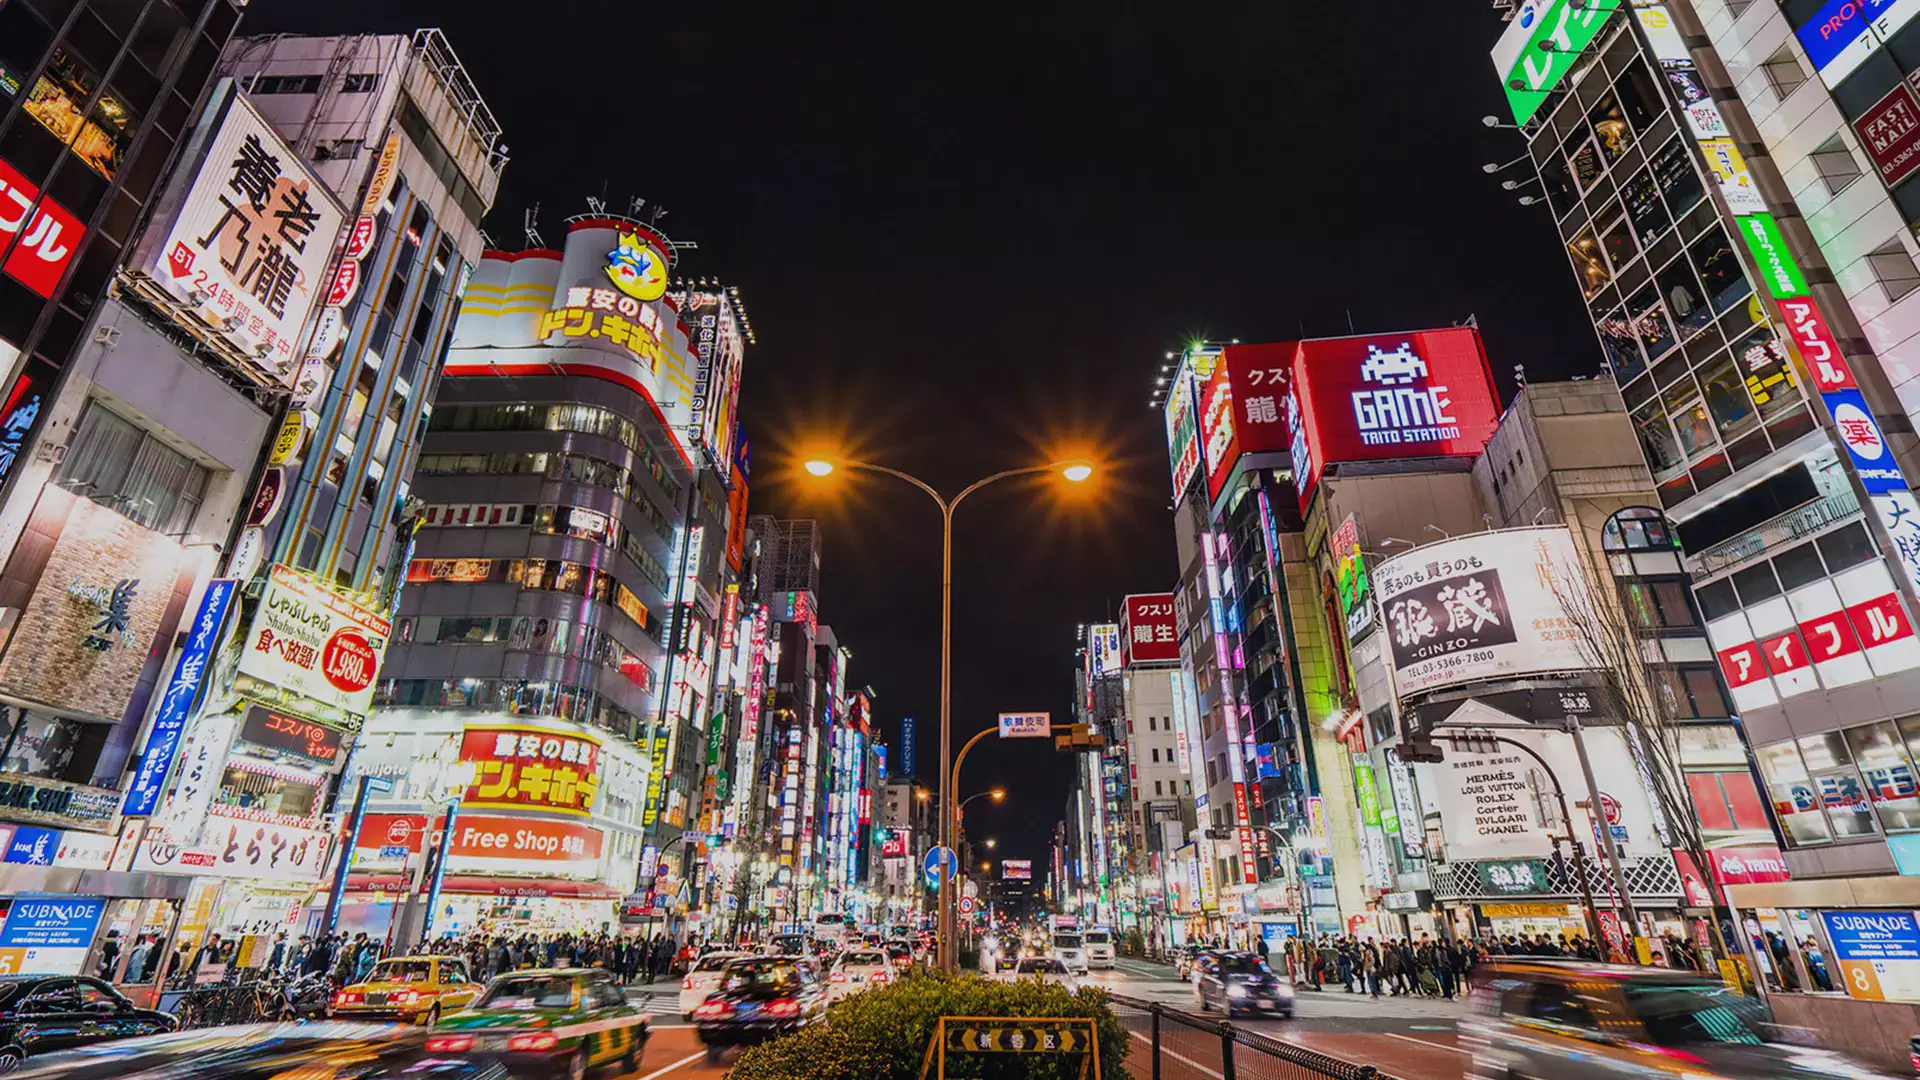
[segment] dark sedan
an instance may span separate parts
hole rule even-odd
[[[175,1080],[186,1075],[198,1080],[272,1080],[289,1077],[365,1080],[502,1080],[504,1073],[499,1063],[481,1056],[436,1054],[425,1051],[427,1029],[384,1024],[315,1022],[292,1024],[256,1024],[198,1029],[87,1047],[34,1062],[9,1080]]]
[[[24,1059],[114,1040],[173,1031],[178,1027],[175,1018],[165,1013],[139,1008],[104,981],[92,978],[64,976],[19,976],[0,979],[0,1074],[18,1069]]]
[[[763,1042],[815,1022],[824,1015],[828,1002],[828,988],[812,964],[789,957],[752,957],[729,962],[719,989],[691,1013],[710,1060],[717,1060],[726,1047]]]
[[[1194,982],[1198,1004],[1204,1012],[1217,1005],[1230,1016],[1240,1012],[1254,1013],[1269,1012],[1289,1019],[1294,1013],[1294,992],[1291,983],[1278,977],[1258,955],[1248,952],[1203,952],[1196,960]]]

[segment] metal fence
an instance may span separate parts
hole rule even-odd
[[[1126,1064],[1133,1080],[1381,1080],[1398,1080],[1372,1067],[1329,1056],[1221,1021],[1217,1021],[1144,1000],[1109,994],[1109,1005],[1128,1030],[1133,1045]]]

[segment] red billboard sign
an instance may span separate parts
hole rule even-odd
[[[1498,425],[1500,406],[1478,331],[1467,326],[1449,329],[1300,341],[1292,365],[1286,418],[1290,430],[1296,482],[1303,510],[1307,505],[1327,463],[1444,456],[1474,456],[1482,451]]]
[[[1156,593],[1152,594],[1130,594],[1125,599],[1121,623],[1121,646],[1124,665],[1128,667],[1141,663],[1178,661],[1180,657],[1173,593]]]
[[[86,229],[73,214],[50,197],[35,202],[41,192],[7,162],[0,159],[0,250],[18,235],[18,240],[4,262],[4,270],[42,298],[50,298],[75,251],[79,248]]]

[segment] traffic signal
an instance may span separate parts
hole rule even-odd
[[[1444,751],[1438,744],[1426,739],[1405,739],[1397,746],[1397,755],[1403,763],[1420,763],[1439,764],[1444,761]]]
[[[1078,753],[1104,750],[1106,744],[1104,736],[1092,732],[1088,724],[1072,724],[1054,727],[1054,740],[1057,751],[1065,753]]]

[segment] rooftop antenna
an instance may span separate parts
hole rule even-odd
[[[1346,310],[1347,321],[1349,322],[1349,332],[1351,336],[1357,333],[1354,323],[1350,308]]]
[[[587,196],[586,201],[590,212],[597,215],[606,213],[606,203],[603,197]]]
[[[526,241],[531,248],[544,248],[545,245],[538,231],[537,222],[540,206],[537,201],[533,206],[525,211],[523,215],[523,224]]]

